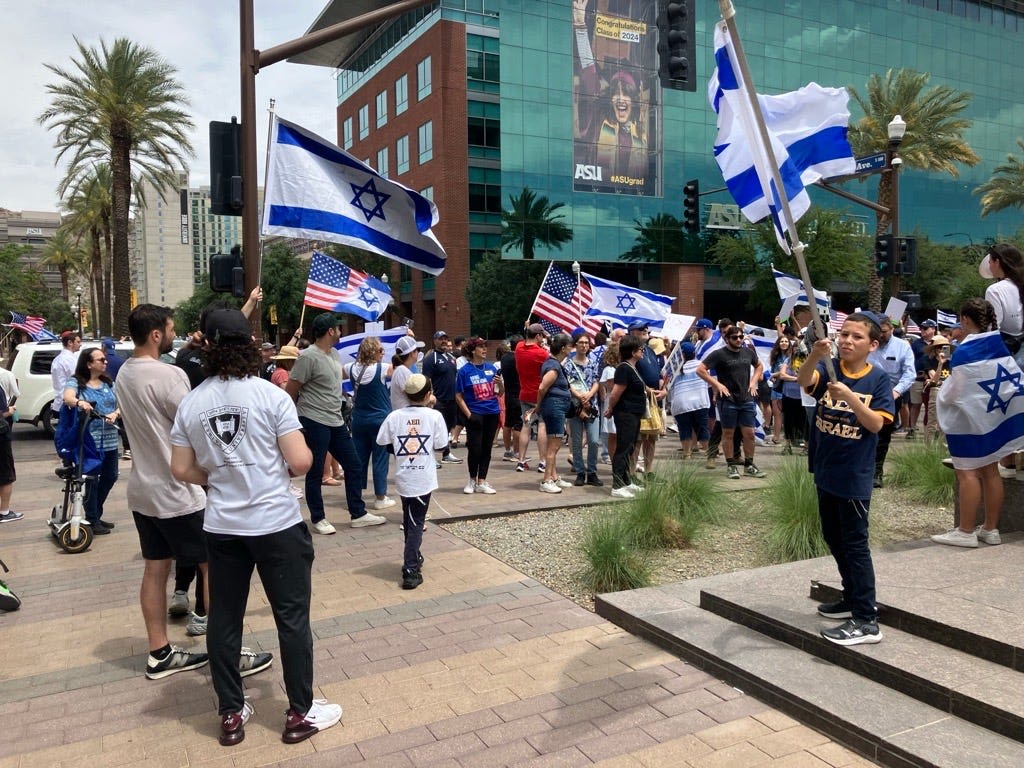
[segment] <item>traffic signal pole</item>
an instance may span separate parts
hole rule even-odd
[[[333,41],[366,27],[430,3],[435,0],[403,0],[262,51],[255,49],[254,32],[254,0],[239,0],[240,16],[240,94],[242,146],[242,227],[244,282],[246,297],[256,287],[261,268],[259,242],[256,111],[255,78],[260,69]],[[255,335],[261,339],[262,333],[259,312],[253,312],[250,319]]]

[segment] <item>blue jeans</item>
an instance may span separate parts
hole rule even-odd
[[[599,441],[599,419],[596,418],[586,422],[578,418],[569,418],[568,422],[571,440],[571,445],[573,464],[577,474],[586,474],[597,475],[597,461]],[[582,439],[585,432],[587,440],[587,460],[584,467],[582,452]]]
[[[103,452],[103,460],[97,477],[87,483],[85,497],[83,501],[86,518],[92,525],[96,525],[102,518],[104,503],[118,478],[119,451],[115,449]]]
[[[218,698],[218,711],[221,715],[241,711],[243,704],[243,685],[238,666],[242,642],[243,625],[253,568],[257,570],[273,614],[279,641],[278,661],[281,665],[289,707],[298,712],[307,712],[313,701],[313,640],[310,623],[311,573],[314,551],[309,530],[303,521],[276,533],[254,536],[207,534],[211,605],[209,616],[207,641],[213,685]],[[320,480],[320,470],[314,472]]]
[[[849,604],[853,616],[860,620],[875,620],[875,577],[868,539],[868,515],[870,500],[848,499],[835,496],[818,488],[819,512],[823,537],[835,560],[841,577],[844,600]]]
[[[335,427],[325,425],[305,417],[300,416],[299,420],[303,427],[303,434],[312,454],[312,464],[305,480],[305,499],[310,512],[311,522],[316,523],[325,518],[324,505],[322,495],[322,474],[324,462],[328,452],[341,464],[345,474],[344,481],[348,510],[352,520],[366,515],[365,504],[361,497],[362,487],[359,479],[363,472],[363,466],[357,454],[347,426],[343,425]]]
[[[389,454],[385,446],[378,445],[376,441],[377,434],[384,419],[378,421],[353,420],[351,427],[352,440],[361,465],[359,476],[360,489],[366,489],[368,482],[369,469],[372,465],[374,492],[376,496],[381,497],[386,495],[388,488]]]

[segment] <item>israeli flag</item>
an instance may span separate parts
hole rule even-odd
[[[720,330],[716,328],[711,336],[705,342],[698,341],[695,346],[695,359],[701,361],[712,352],[725,346],[725,341],[721,334]]]
[[[810,306],[801,278],[778,270],[772,265],[773,274],[780,297],[785,301],[791,297],[795,297],[789,309],[798,304],[804,304]],[[819,308],[828,309],[830,302],[828,294],[824,290],[813,289],[816,304]],[[788,317],[788,311],[780,316]]]
[[[771,215],[779,245],[787,254],[791,250],[785,235],[789,224],[784,220],[783,197],[788,199],[794,223],[809,209],[811,203],[805,187],[821,179],[854,173],[855,161],[847,136],[850,114],[847,106],[848,94],[844,88],[824,88],[812,82],[799,90],[774,96],[757,95],[762,115],[755,114],[748,93],[749,85],[743,81],[727,26],[724,21],[716,24],[714,38],[716,69],[709,82],[708,98],[718,117],[714,154],[730,192],[746,218],[754,223]],[[777,190],[773,180],[769,153],[773,153],[778,165],[784,189]],[[761,137],[760,124],[766,127],[771,147],[765,147]]]
[[[435,275],[442,273],[446,263],[446,253],[430,229],[440,221],[438,211],[433,202],[397,182],[385,179],[370,167],[324,139],[294,124],[275,117],[270,146],[262,234],[335,242],[368,250]]]
[[[959,323],[959,319],[956,313],[950,313],[937,309],[936,312],[936,322],[939,326],[948,327],[954,327]]]
[[[334,345],[335,353],[343,366],[347,365],[356,361],[360,344],[365,337],[377,337],[384,351],[382,363],[387,366],[394,355],[397,341],[408,334],[408,327],[401,326],[378,333],[372,332],[358,333],[343,337]],[[352,395],[352,385],[351,380],[347,379],[343,382],[343,393]]]
[[[642,290],[611,281],[602,279],[583,273],[592,290],[592,302],[586,313],[587,316],[596,316],[620,327],[626,327],[632,322],[639,320],[646,321],[652,329],[661,330],[675,298],[668,296]]]
[[[976,469],[998,461],[1002,457],[1024,447],[1024,374],[1007,350],[998,330],[969,336],[954,350],[951,361],[951,372],[940,388],[936,402],[939,425],[945,435],[954,466],[958,469]]]

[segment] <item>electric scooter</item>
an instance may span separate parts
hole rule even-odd
[[[91,418],[104,418],[92,412],[82,412],[79,417],[78,432],[78,452],[75,460],[55,469],[55,474],[65,481],[62,504],[54,506],[48,523],[52,534],[64,550],[70,554],[75,554],[86,551],[91,545],[94,535],[91,525],[85,518],[84,509],[84,500],[87,482],[96,479],[93,475],[83,474],[83,468],[85,445],[84,434]]]

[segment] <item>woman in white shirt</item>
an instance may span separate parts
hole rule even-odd
[[[996,315],[997,325],[1009,350],[1020,365],[1024,356],[1021,352],[1021,342],[1024,335],[1024,263],[1021,252],[1014,246],[1008,243],[1000,243],[990,247],[988,252],[978,268],[982,277],[996,278],[997,282],[986,288],[985,298],[992,306]]]

